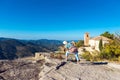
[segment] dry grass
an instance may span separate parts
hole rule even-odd
[[[49,55],[51,56],[49,57],[59,59],[64,59],[63,55],[65,54],[61,53],[53,53]]]

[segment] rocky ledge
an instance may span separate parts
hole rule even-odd
[[[39,80],[39,75],[38,75],[42,69],[41,68],[42,64],[43,66],[44,61],[40,61],[36,62],[24,60],[11,60],[13,61],[7,60],[3,60],[1,61],[0,62],[0,80]]]
[[[78,65],[76,62],[69,61],[68,60],[65,64],[64,61],[57,60],[51,59],[52,64],[53,62],[55,63],[59,63],[59,64],[51,66],[51,67],[45,65],[41,72],[40,72],[39,76],[40,76],[39,80],[119,80],[120,78],[120,69],[114,67],[107,64],[93,64],[93,63],[82,60],[81,61]],[[59,68],[57,67],[60,66]]]
[[[119,80],[120,78],[120,69],[118,68],[116,68],[107,64],[93,64],[90,62],[89,62],[82,60],[78,65],[76,62],[70,61],[65,62],[64,60],[55,59],[51,58],[47,58],[44,60],[33,61],[31,60],[16,60],[10,61],[6,60],[0,61],[0,80]]]

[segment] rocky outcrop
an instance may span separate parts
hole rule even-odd
[[[40,77],[39,80],[119,80],[120,70],[109,66],[110,65],[104,64],[93,64],[90,62],[82,61],[78,64],[77,64],[74,62],[69,61],[64,65],[62,66],[58,69],[55,68],[60,64],[56,64],[50,67],[48,66],[44,66],[43,70],[40,72],[39,77]],[[53,60],[51,61],[52,63],[55,62],[60,63],[64,61],[57,60]]]
[[[38,78],[38,75],[40,72],[41,69],[42,71],[41,66],[43,65],[44,61],[40,61],[35,63],[35,62],[23,60],[18,60],[10,61],[6,60],[8,61],[0,61],[0,80],[38,80],[39,76]]]
[[[76,62],[70,61],[65,62],[64,60],[55,59],[51,58],[45,58],[45,60],[40,60],[34,61],[36,60],[31,60],[25,59],[17,60],[7,61],[9,60],[0,61],[0,80],[119,80],[120,76],[120,69],[118,68],[116,68],[107,64],[94,64],[90,62],[84,61],[86,60],[81,60],[80,63],[77,64]]]

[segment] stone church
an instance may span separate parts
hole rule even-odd
[[[102,43],[104,47],[104,44],[109,43],[111,39],[107,38],[103,36],[97,36],[93,38],[90,38],[90,37],[89,33],[85,33],[84,36],[84,46],[91,47],[91,48],[96,50],[99,51],[99,42],[102,38]]]

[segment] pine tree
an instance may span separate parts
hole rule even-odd
[[[101,52],[103,48],[102,39],[99,41],[99,49]]]
[[[112,34],[107,31],[102,34],[100,35],[106,37],[113,40],[114,38],[114,34]]]

